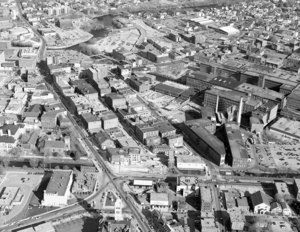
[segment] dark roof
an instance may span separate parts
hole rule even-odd
[[[31,105],[27,110],[27,111],[23,113],[23,117],[38,117],[40,115],[41,111],[41,105],[39,104],[34,104],[36,105]]]
[[[7,136],[9,129],[11,134],[11,135],[15,135],[15,134],[19,128],[23,128],[24,126],[24,124],[6,124],[1,127],[0,128],[2,130],[3,134],[6,134]]]
[[[258,191],[256,192],[251,195],[251,199],[253,206],[256,206],[262,203],[266,203],[265,204],[270,206],[270,202],[266,194],[260,191]]]
[[[47,193],[58,194],[56,195],[61,196],[65,195],[70,178],[72,174],[72,171],[68,170],[63,170],[65,171],[59,170],[61,171],[53,171],[53,173],[52,175],[45,191]]]
[[[62,141],[58,141],[46,140],[45,143],[45,148],[63,148],[61,149],[65,148],[65,143]]]
[[[118,117],[111,111],[107,111],[109,112],[103,112],[101,116],[101,119],[104,120],[117,119]]]
[[[222,142],[215,136],[211,134],[208,130],[201,126],[190,126],[189,128],[202,140],[210,147],[220,154],[225,154],[225,148],[223,142]]]
[[[15,141],[15,139],[11,136],[3,135],[5,136],[0,136],[0,143],[14,143]]]
[[[242,83],[238,81],[231,77],[223,77],[217,76],[219,77],[216,77],[209,81],[212,85],[218,86],[226,88],[233,89],[240,85]]]
[[[184,90],[168,85],[164,84],[165,83],[161,83],[157,85],[154,88],[155,91],[166,94],[177,97],[179,97],[182,92],[184,92]]]

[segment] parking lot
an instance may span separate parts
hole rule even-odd
[[[19,187],[20,191],[20,192],[23,196],[23,198],[20,205],[12,206],[10,212],[6,215],[1,215],[0,225],[1,224],[9,223],[13,218],[14,222],[18,217],[19,219],[25,216],[25,212],[27,208],[32,195],[34,190],[38,187],[42,179],[43,175],[39,174],[35,175],[36,174],[27,174],[27,172],[8,172],[5,176],[0,186],[0,190],[4,187]]]
[[[285,170],[289,169],[293,171],[299,171],[300,169],[300,144],[296,142],[285,143],[281,143],[277,142],[278,143],[271,143],[270,146],[270,151],[275,161],[275,162],[279,169],[281,169]]]

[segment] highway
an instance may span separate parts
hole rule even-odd
[[[19,0],[15,0],[17,7],[19,15],[18,17],[29,27],[31,28],[31,29],[38,38],[40,39],[41,43],[40,47],[39,48],[38,57],[37,62],[39,62],[46,59],[45,58],[46,42],[46,41],[40,33],[25,19],[22,13],[22,8],[21,4]]]

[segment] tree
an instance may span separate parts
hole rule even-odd
[[[80,159],[81,157],[80,153],[76,151],[74,153],[74,160],[76,161]]]
[[[10,149],[9,152],[10,155],[15,158],[19,158],[21,155],[21,148],[17,147]]]
[[[8,167],[10,163],[10,161],[9,157],[2,157],[2,163],[3,167]]]
[[[38,160],[35,158],[31,158],[29,161],[30,166],[33,168],[37,168],[38,166]]]

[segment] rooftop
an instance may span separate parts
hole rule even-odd
[[[156,204],[158,202],[163,205],[168,205],[169,203],[169,198],[167,193],[159,193],[153,192],[151,193],[150,194],[150,204]]]
[[[242,92],[246,93],[250,93],[254,95],[262,98],[271,100],[278,101],[282,100],[284,98],[284,94],[268,89],[246,83],[241,83],[243,84],[238,85],[235,89]]]
[[[227,135],[231,152],[233,159],[248,159],[248,154],[244,146],[244,144],[240,129],[238,125],[236,124],[231,123],[227,123],[226,125],[225,123],[225,128]]]
[[[209,146],[215,150],[220,154],[225,154],[225,148],[223,142],[222,142],[215,136],[211,134],[208,130],[203,127],[198,125],[199,126],[189,126],[192,131],[199,137]]]
[[[298,121],[296,121],[285,118],[282,117],[272,125],[270,129],[276,131],[281,132],[279,133],[284,133],[290,136],[300,139],[300,122]]]
[[[48,194],[56,194],[59,196],[64,196],[67,190],[68,184],[72,174],[73,176],[73,172],[68,170],[59,170],[61,171],[56,170],[54,171],[53,171],[52,175],[45,191]]]

